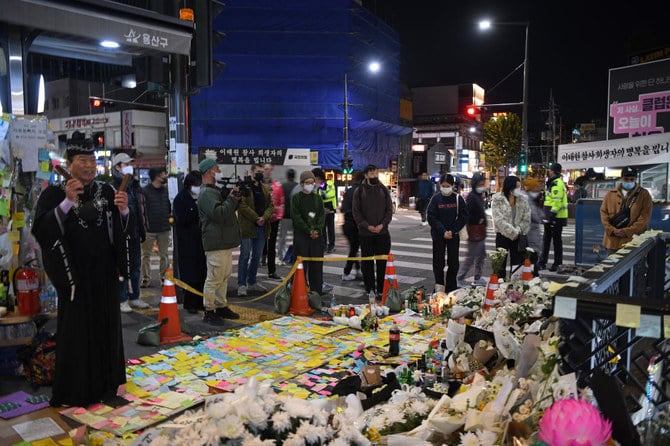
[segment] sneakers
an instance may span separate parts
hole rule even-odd
[[[549,271],[553,272],[557,272],[559,268],[562,265],[558,265],[554,264],[549,268]]]
[[[240,318],[240,315],[232,310],[228,307],[227,306],[222,308],[217,308],[215,312],[217,316],[227,319],[231,319],[231,320]]]
[[[262,293],[267,291],[267,289],[261,284],[257,282],[257,283],[248,286],[248,290],[251,291],[261,292]]]
[[[141,281],[140,287],[143,288],[149,288],[151,287],[151,283],[150,280],[145,279]]]
[[[333,286],[327,283],[323,282],[322,285],[322,292],[326,293],[330,293],[334,288]]]
[[[470,287],[470,284],[464,280],[457,280],[457,287],[460,288],[466,288]]]
[[[474,285],[479,286],[485,286],[487,285],[487,281],[485,279],[481,278],[477,279],[475,279],[474,284]]]
[[[272,274],[268,274],[268,278],[271,279],[278,280],[282,280],[282,278],[275,273],[270,273]]]
[[[133,312],[133,310],[130,306],[128,302],[129,301],[125,301],[120,303],[120,311],[123,313],[129,313]]]
[[[237,295],[240,296],[247,296],[247,287],[245,286],[239,286],[238,289]]]
[[[223,326],[225,323],[224,319],[214,311],[208,310],[204,312],[203,321],[204,322],[213,326]]]
[[[426,226],[429,224],[425,221],[422,221],[421,224],[421,226]]]
[[[434,290],[435,293],[442,292],[446,291],[445,290],[445,286],[440,284],[436,284]]]
[[[332,253],[336,250],[335,249],[334,247],[330,247],[326,249],[326,253]]]
[[[350,274],[343,274],[342,277],[342,281],[352,281],[356,280],[357,277],[356,276],[353,272],[348,273]]]
[[[150,305],[138,298],[139,299],[133,299],[128,301],[130,306],[131,307],[135,309],[147,309],[151,307]]]

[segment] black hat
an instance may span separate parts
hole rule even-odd
[[[622,169],[622,172],[621,177],[637,177],[638,172],[636,168],[629,166],[627,166]]]
[[[75,131],[69,140],[67,140],[66,158],[71,158],[76,155],[95,155],[95,148],[94,148],[91,140],[86,138],[85,134],[78,131]]]
[[[550,168],[551,171],[556,173],[560,174],[562,170],[562,165],[558,163],[553,163]]]

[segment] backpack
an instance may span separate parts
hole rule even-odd
[[[22,360],[24,374],[28,382],[35,387],[52,385],[54,380],[55,370],[56,346],[55,335],[47,332],[39,332],[33,339],[32,343],[20,349],[17,355]]]

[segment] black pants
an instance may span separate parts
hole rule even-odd
[[[457,235],[453,238],[448,240],[443,237],[432,235],[433,239],[433,271],[436,284],[444,285],[446,293],[457,288],[457,276],[459,268],[459,248],[460,240]],[[447,269],[446,276],[444,272],[445,262],[445,251],[447,258]]]
[[[501,247],[507,249],[508,253],[502,265],[501,270],[493,272],[500,278],[505,279],[506,277],[507,271],[506,267],[508,258],[510,258],[510,268],[514,265],[520,265],[523,261],[523,255],[518,252],[518,240],[512,240],[499,233],[496,233],[495,245],[496,249]]]
[[[425,222],[427,218],[427,208],[430,201],[430,198],[418,198],[416,201],[417,207],[419,212],[421,216],[422,222]]]
[[[278,220],[270,223],[270,233],[269,238],[266,242],[264,249],[264,253],[267,257],[268,274],[274,274],[276,271],[276,246],[277,238],[279,227],[280,220]]]
[[[324,230],[325,234],[324,241],[324,248],[330,250],[334,249],[335,243],[335,215],[334,211],[330,212],[326,209],[325,220],[325,226]]]
[[[295,256],[310,257],[323,257],[324,253],[323,246],[323,236],[313,239],[308,235],[294,232],[294,236],[293,243]],[[323,262],[304,261],[303,265],[305,276],[311,291],[316,291],[321,294],[323,281]]]
[[[546,266],[548,260],[549,252],[552,241],[553,241],[554,251],[554,261],[553,265],[557,266],[562,265],[563,257],[562,232],[564,224],[559,221],[553,225],[546,224],[544,225],[543,244],[543,250],[539,262],[542,266]]]
[[[343,227],[343,232],[347,239],[349,244],[349,250],[348,257],[352,258],[357,256],[360,247],[360,243],[358,227],[354,221],[349,221],[345,220]],[[346,275],[350,274],[353,268],[360,270],[360,263],[356,260],[349,260],[346,262],[343,273]]]
[[[384,278],[386,270],[386,260],[370,260],[361,262],[366,294],[373,290],[379,295],[383,294]],[[366,257],[376,255],[385,255],[389,254],[391,246],[390,234],[377,234],[369,236],[360,236],[361,257]],[[374,264],[376,261],[376,269]],[[376,278],[375,275],[375,268],[376,270]]]

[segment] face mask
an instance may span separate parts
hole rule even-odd
[[[134,171],[134,170],[133,166],[129,165],[125,166],[123,166],[121,172],[122,174],[127,175],[125,174],[133,175]]]
[[[198,195],[200,191],[200,186],[191,186],[191,193],[194,195]]]
[[[634,182],[621,182],[621,186],[626,190],[632,190],[635,186],[636,183]]]
[[[513,190],[513,195],[516,197],[522,197],[524,195],[523,191],[519,188],[517,188]]]
[[[476,192],[480,194],[484,192],[485,192],[485,188],[483,187],[479,187],[475,189]]]
[[[223,177],[223,173],[221,172],[216,172],[215,175],[215,181],[217,182],[222,181]]]
[[[443,195],[447,196],[451,194],[453,189],[452,187],[440,187],[440,191]]]
[[[531,192],[528,192],[529,197],[533,199],[537,198],[539,195],[539,193],[534,191],[529,191]]]
[[[368,181],[370,185],[378,185],[379,183],[379,179],[377,178],[369,178]]]
[[[308,193],[312,193],[314,189],[315,185],[313,184],[304,184],[303,186],[304,190]]]
[[[264,178],[264,174],[261,172],[256,172],[254,175],[254,180],[258,182],[262,182]]]

